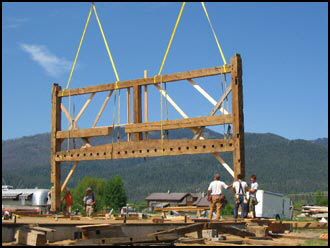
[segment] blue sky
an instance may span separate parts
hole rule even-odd
[[[313,139],[328,136],[328,3],[232,3],[210,2],[206,6],[228,63],[235,53],[241,54],[243,63],[244,115],[245,132],[265,133],[270,132],[291,139]],[[65,87],[91,3],[25,3],[8,3],[2,3],[2,140],[27,136],[50,131],[51,87],[54,82]],[[149,77],[157,74],[181,4],[177,2],[145,3],[95,3],[121,80],[143,78],[143,70],[148,70]],[[222,65],[223,63],[200,3],[187,3],[162,74],[179,72]],[[94,14],[91,19],[70,86],[72,88],[115,82],[115,77]],[[212,107],[187,81],[167,84],[168,93],[189,117],[208,115]],[[107,93],[97,94],[83,116],[78,123],[80,128],[90,127]],[[149,114],[149,121],[158,121],[166,118],[165,109],[160,116],[160,98],[155,89],[149,88],[150,95]],[[220,77],[196,80],[213,98],[219,99],[222,93]],[[114,96],[99,122],[99,126],[112,125]],[[76,116],[88,96],[84,95],[70,100],[70,113]],[[125,102],[125,91],[121,91],[121,121],[126,123]],[[168,119],[176,119],[181,117],[169,104],[168,111]],[[62,129],[68,129],[68,123],[63,115]],[[63,101],[67,108],[69,103],[67,98]],[[213,129],[222,133],[222,128]]]

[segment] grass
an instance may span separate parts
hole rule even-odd
[[[328,242],[327,241],[319,240],[310,240],[306,241],[299,246],[328,246]]]
[[[292,221],[303,222],[318,222],[315,218],[301,217],[302,218],[298,217],[294,217],[292,220]]]

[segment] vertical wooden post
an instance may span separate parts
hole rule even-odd
[[[131,93],[130,88],[127,88],[127,123],[131,123]],[[131,133],[127,133],[127,140],[130,141],[131,141]]]
[[[144,122],[148,122],[148,87],[146,84],[144,87]],[[147,140],[149,139],[149,135],[148,132],[145,132],[145,139]],[[148,76],[147,70],[144,70],[144,78],[147,78]]]
[[[142,112],[141,95],[141,86],[136,85],[132,88],[134,88],[134,123],[141,123],[142,121]],[[143,139],[142,132],[138,132],[134,133],[134,141],[144,140]]]
[[[232,87],[232,104],[233,126],[232,128],[233,132],[233,140],[234,146],[233,159],[234,173],[235,179],[238,174],[240,174],[245,178],[245,165],[244,142],[244,126],[243,103],[243,98],[242,75],[242,61],[240,56],[241,55],[237,54],[231,58],[232,70],[232,83],[231,81]]]
[[[61,140],[56,138],[56,132],[61,130],[61,97],[57,96],[61,88],[58,84],[53,84],[52,91],[52,97],[51,126],[51,159],[50,163],[51,169],[51,183],[53,183],[53,188],[51,198],[51,211],[60,211],[60,204],[61,198],[60,200],[61,188],[61,169],[60,162],[55,161],[56,152],[61,151]]]

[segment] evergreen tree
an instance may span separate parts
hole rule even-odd
[[[124,188],[124,184],[121,177],[119,176],[115,176],[107,182],[105,190],[105,205],[108,207],[112,206],[111,207],[115,209],[121,208],[121,207],[126,205],[127,201],[126,193]]]

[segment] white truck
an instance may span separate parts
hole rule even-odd
[[[291,221],[293,214],[293,210],[292,201],[287,197],[281,194],[262,190],[257,190],[256,196],[257,198],[258,203],[255,207],[256,215],[257,218],[271,218],[290,219]]]

